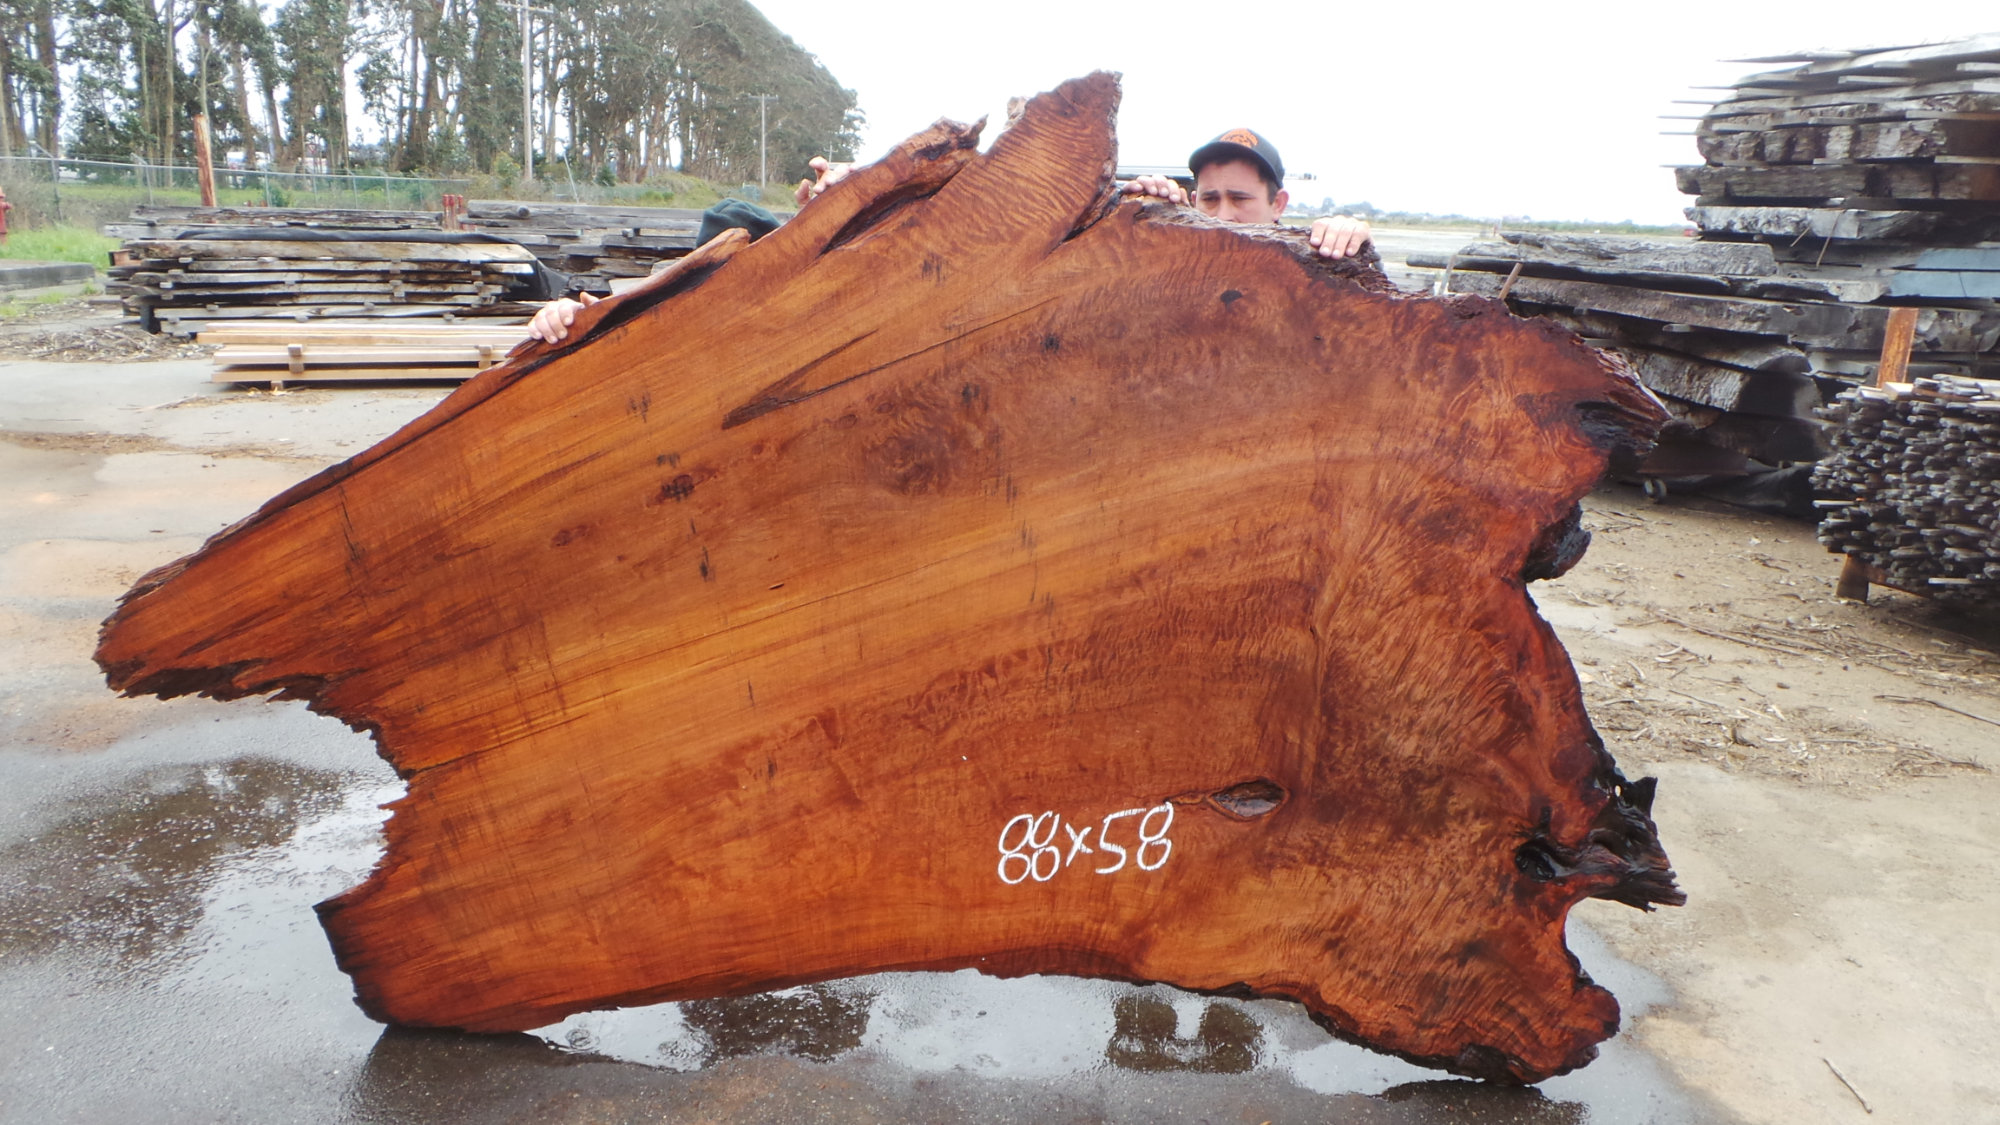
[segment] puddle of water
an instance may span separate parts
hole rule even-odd
[[[154,965],[204,917],[201,886],[216,879],[219,861],[283,843],[303,819],[325,812],[343,778],[287,763],[258,759],[241,759],[218,764],[173,766],[148,772],[130,787],[29,838],[0,849],[0,957],[46,955],[66,946],[109,952],[121,961]]]
[[[743,998],[580,1014],[531,1034],[554,1049],[679,1072],[694,1072],[746,1055],[784,1055],[858,1069],[888,1066],[911,1074],[1081,1085],[1123,1072],[1144,1076],[1254,1074],[1265,1080],[1278,1076],[1313,1095],[1381,1099],[1419,1113],[1409,1120],[1584,1121],[1607,1124],[1716,1120],[1675,1087],[1653,1059],[1615,1038],[1590,1067],[1524,1092],[1457,1080],[1332,1038],[1293,1003],[1208,998],[1159,985],[1144,986],[1062,977],[995,978],[964,972],[880,974]],[[1594,978],[1619,995],[1628,1021],[1669,997],[1661,980],[1614,957],[1594,932],[1571,926],[1570,943]]]
[[[0,810],[33,811],[0,834],[0,1048],[15,1064],[0,1074],[0,1112],[40,1121],[265,1121],[580,1121],[701,1117],[716,1121],[929,1119],[1159,1121],[1349,1117],[1389,1122],[1660,1123],[1720,1120],[1670,1083],[1650,1057],[1615,1039],[1593,1066],[1526,1091],[1452,1079],[1330,1038],[1295,1004],[1200,997],[1171,988],[1057,977],[989,978],[974,972],[881,974],[753,996],[582,1014],[527,1036],[383,1030],[359,1015],[310,906],[362,879],[380,853],[381,804],[401,789],[361,736],[290,707],[235,706],[229,723],[195,723],[132,740],[121,772],[118,752],[75,758],[0,753],[0,780],[23,780],[24,760],[44,765],[42,802],[0,796]],[[1594,977],[1618,994],[1629,1018],[1667,999],[1659,980],[1616,960],[1590,931],[1573,925],[1570,942]],[[288,754],[199,758],[248,743]]]

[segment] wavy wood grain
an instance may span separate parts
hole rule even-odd
[[[1646,445],[1663,415],[1623,369],[1567,334],[1482,299],[1397,296],[1370,262],[1319,263],[1296,231],[1234,227],[1111,194],[1116,80],[1097,74],[1036,98],[983,155],[974,128],[942,123],[829,191],[771,237],[690,260],[673,279],[596,306],[569,347],[525,349],[377,447],[291,490],[193,555],[140,581],[106,625],[98,660],[127,693],[294,696],[373,734],[410,787],[387,826],[388,852],[369,880],[320,907],[363,1008],[383,1021],[492,1030],[537,1027],[584,1008],[732,994],[891,968],[1083,974],[1297,1000],[1338,1034],[1451,1071],[1528,1081],[1584,1063],[1617,1025],[1616,1001],[1585,978],[1562,941],[1569,906],[1591,894],[1642,904],[1680,900],[1648,815],[1651,783],[1626,783],[1589,725],[1571,665],[1525,589],[1581,552],[1575,507],[1616,451]]]

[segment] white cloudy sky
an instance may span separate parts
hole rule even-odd
[[[989,138],[1003,119],[1006,100],[1099,68],[1123,72],[1122,163],[1179,164],[1197,144],[1232,126],[1256,127],[1279,145],[1290,173],[1313,172],[1318,181],[1290,183],[1295,196],[1441,213],[1675,223],[1684,204],[1665,165],[1698,162],[1691,137],[1660,135],[1693,125],[1661,118],[1700,110],[1674,101],[1717,96],[1692,87],[1724,85],[1765,67],[1725,61],[1809,48],[1908,45],[2000,31],[2000,4],[1990,0],[1724,0],[1558,2],[1554,0],[1377,0],[1373,3],[1191,3],[1132,0],[1014,0],[1008,3],[857,4],[840,0],[753,0],[762,11],[856,92],[869,120],[861,156],[866,160],[939,117],[990,118]]]

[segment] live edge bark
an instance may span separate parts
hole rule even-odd
[[[1121,202],[1111,189],[1116,79],[1100,73],[1036,98],[982,156],[975,127],[941,123],[838,185],[766,240],[714,242],[644,289],[588,309],[570,346],[527,348],[378,446],[290,490],[189,557],[143,578],[105,626],[98,661],[126,693],[287,696],[371,732],[409,785],[387,826],[387,855],[365,883],[321,905],[322,921],[366,1011],[388,1022],[498,1030],[542,1026],[579,1009],[734,994],[891,968],[1081,974],[1299,1001],[1336,1034],[1458,1073],[1530,1081],[1586,1063],[1618,1023],[1616,1001],[1584,976],[1562,940],[1569,907],[1590,895],[1641,905],[1681,901],[1649,816],[1652,783],[1623,780],[1586,718],[1573,668],[1524,586],[1568,567],[1584,546],[1575,507],[1614,454],[1643,448],[1664,416],[1615,360],[1486,299],[1400,297],[1371,264],[1317,262],[1297,232],[1230,227],[1163,203]]]

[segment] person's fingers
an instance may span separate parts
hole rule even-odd
[[[795,203],[802,206],[812,198],[814,181],[810,178],[804,178],[799,183],[794,193]]]
[[[1357,253],[1370,241],[1371,233],[1367,223],[1342,216],[1314,221],[1308,240],[1322,257],[1341,258]]]
[[[1345,255],[1358,254],[1368,243],[1372,236],[1371,228],[1364,221],[1354,220],[1344,229],[1343,251]]]
[[[604,299],[587,292],[579,293],[578,303],[582,306],[593,305]]]
[[[576,312],[587,305],[596,303],[599,299],[587,293],[581,295],[581,301],[562,298],[548,304],[538,311],[531,320],[528,331],[529,337],[551,343],[559,343],[567,337],[569,327],[573,324]]]
[[[1141,176],[1127,182],[1122,189],[1126,194],[1143,195],[1162,199],[1182,205],[1186,202],[1186,196],[1181,186],[1170,178],[1157,176]]]

